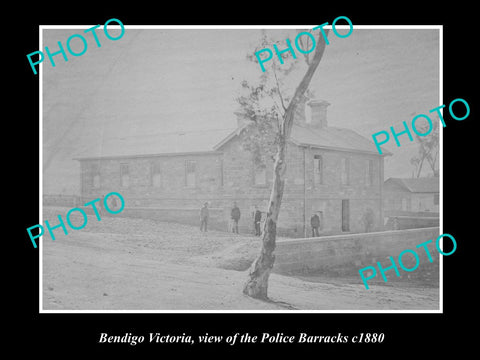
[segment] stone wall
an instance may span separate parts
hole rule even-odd
[[[222,191],[221,177],[221,154],[215,153],[172,156],[159,156],[128,158],[120,158],[82,161],[82,170],[84,186],[82,195],[86,198],[95,198],[112,191],[120,192],[127,202],[139,206],[160,206],[172,199],[190,199],[202,202],[212,198],[213,194],[217,195]],[[89,176],[87,167],[94,162],[98,163],[100,174],[100,183],[98,187],[89,186],[85,178]],[[195,161],[196,173],[195,186],[187,186],[185,179],[185,164],[187,160]],[[120,168],[123,163],[129,166],[129,186],[122,186]],[[152,166],[157,165],[160,171],[160,178],[159,185],[155,186],[153,182]]]
[[[210,208],[218,209],[216,217],[211,221],[212,227],[221,230],[228,229],[232,204],[236,201],[242,213],[239,225],[241,232],[253,233],[252,214],[256,205],[263,213],[267,211],[273,173],[271,160],[267,165],[265,184],[256,185],[254,179],[254,166],[252,154],[242,149],[241,139],[237,137],[229,141],[217,152],[174,155],[162,155],[121,158],[82,160],[82,204],[112,191],[121,192],[126,204],[126,216],[149,217],[196,225],[199,211],[204,202],[208,202]],[[361,219],[369,207],[373,212],[375,217],[373,230],[383,229],[381,194],[381,185],[383,181],[383,159],[377,156],[307,148],[289,144],[287,154],[286,186],[277,228],[280,235],[292,237],[305,237],[311,235],[310,218],[314,212],[322,211],[323,220],[319,235],[342,234],[342,200],[349,200],[349,232],[362,232],[366,229]],[[196,179],[194,188],[187,186],[185,179],[185,161],[195,161]],[[314,155],[323,156],[323,181],[319,184],[314,182]],[[348,158],[351,166],[348,184],[342,184],[340,164],[342,158]],[[129,166],[128,186],[122,186],[120,169],[123,163]],[[100,180],[92,187],[90,168],[95,162],[98,167]],[[373,178],[371,184],[366,183],[366,172],[368,160],[373,160]],[[152,169],[156,166],[160,169],[161,177],[159,186],[154,183]]]
[[[358,270],[368,266],[376,266],[377,261],[386,267],[392,265],[387,257],[392,256],[395,260],[402,276],[414,275],[419,276],[429,273],[438,276],[439,254],[435,246],[435,242],[439,234],[439,227],[405,230],[331,236],[306,239],[298,239],[278,240],[275,252],[276,259],[273,271],[284,274],[324,274],[351,277],[358,277],[361,283]],[[420,257],[420,265],[414,272],[408,273],[402,270],[398,264],[398,254],[407,249],[414,249]],[[418,245],[430,239],[434,241],[427,246],[434,260],[431,264],[424,249],[415,249]],[[402,261],[406,267],[414,267],[413,255],[408,254],[403,257]],[[393,270],[387,272],[387,279],[398,279]],[[380,280],[382,275],[378,274]]]
[[[74,207],[80,205],[80,197],[75,195],[50,194],[43,194],[43,205],[46,206],[63,206]]]
[[[311,235],[310,218],[315,211],[323,211],[323,223],[319,235],[342,234],[342,200],[349,200],[350,213],[349,222],[349,232],[362,232],[366,230],[362,218],[369,207],[373,211],[375,220],[372,230],[383,230],[382,196],[383,174],[383,158],[377,156],[322,149],[307,148],[289,144],[287,152],[287,166],[285,191],[278,223],[283,233],[296,237],[303,237]],[[272,163],[268,164],[267,183],[263,186],[254,185],[253,164],[251,154],[242,150],[240,139],[236,137],[222,147],[224,158],[225,183],[224,188],[225,194],[230,194],[247,209],[257,204],[262,210],[267,210],[268,200],[272,178]],[[323,162],[322,184],[314,183],[314,155],[321,155]],[[348,184],[342,184],[340,164],[343,157],[349,159],[350,169]],[[367,164],[370,159],[373,163],[372,181],[368,185],[367,178]]]
[[[429,217],[423,216],[419,217],[413,216],[389,216],[386,222],[385,228],[389,230],[398,230],[420,228],[425,228],[439,226],[439,217]]]

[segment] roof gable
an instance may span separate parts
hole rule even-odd
[[[380,156],[391,155],[391,153],[382,148],[382,154],[379,154],[374,143],[352,130],[343,128],[333,127],[328,127],[321,129],[316,129],[308,126],[303,126],[293,123],[292,130],[289,140],[299,146],[308,146],[341,151],[362,152]],[[232,132],[225,138],[213,147],[214,150],[218,150],[232,139],[240,134],[249,125],[243,125]]]

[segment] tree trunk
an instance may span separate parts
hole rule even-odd
[[[294,95],[287,108],[284,116],[279,125],[277,152],[275,157],[273,177],[273,183],[266,218],[264,223],[262,241],[262,248],[259,256],[255,259],[250,268],[247,281],[244,286],[243,293],[254,298],[268,300],[268,281],[270,273],[275,261],[274,251],[276,246],[276,242],[277,222],[283,196],[285,182],[284,177],[286,170],[286,151],[287,141],[290,135],[297,106],[307,89],[324,53],[326,44],[322,36],[320,36],[317,45],[314,56],[305,74],[295,91]]]
[[[423,157],[420,162],[418,166],[418,170],[416,176],[416,178],[419,178],[420,176],[424,161],[425,157]]]
[[[285,164],[285,157],[286,147],[285,138],[282,136],[279,143],[275,159],[274,168],[273,184],[272,188],[266,217],[263,228],[262,247],[260,254],[255,260],[250,267],[248,279],[244,287],[243,291],[246,295],[264,300],[268,299],[267,293],[268,287],[268,279],[275,260],[274,252],[276,244],[276,226],[283,196],[284,184],[285,184],[284,175],[286,169]]]
[[[439,170],[437,166],[437,160],[436,162],[438,152],[438,148],[433,158],[431,154],[427,157],[427,160],[432,170],[434,178],[439,176]]]

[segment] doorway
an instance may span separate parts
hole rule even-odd
[[[346,200],[342,200],[342,230],[343,232],[347,232],[350,231],[349,224],[349,201],[348,199]]]

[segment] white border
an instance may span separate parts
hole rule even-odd
[[[439,126],[439,197],[440,215],[439,219],[440,223],[439,230],[440,234],[443,234],[443,126]],[[439,87],[440,85],[439,94],[439,106],[444,104],[443,99],[443,26],[440,26],[439,33]],[[440,302],[439,312],[443,314],[443,256],[440,256],[439,264],[440,272],[439,276],[440,280],[439,288]],[[440,245],[443,250],[443,236],[440,241],[441,243]],[[443,115],[443,109],[441,109],[442,117]]]
[[[39,259],[39,314],[64,313],[86,313],[103,314],[118,313],[122,314],[131,313],[145,314],[160,313],[261,313],[303,314],[308,313],[347,313],[351,314],[360,313],[428,313],[443,314],[443,256],[440,256],[439,293],[439,310],[433,310],[47,310],[43,309],[43,236],[38,239]],[[281,29],[312,28],[319,25],[313,25],[124,25],[125,29],[264,29]],[[353,29],[435,29],[439,30],[439,105],[443,104],[443,25],[353,25]],[[42,211],[43,199],[43,85],[43,63],[39,63],[39,70],[39,188],[39,224],[43,223],[43,215]],[[440,194],[439,198],[440,214],[440,234],[443,234],[443,127],[439,127],[439,135],[439,154]],[[43,49],[43,30],[50,29],[87,29],[95,25],[39,25],[39,49]],[[349,29],[349,25],[336,25],[335,27],[341,29]],[[120,28],[120,25],[108,25],[113,28]],[[324,27],[331,30],[331,24]],[[441,245],[443,249],[443,238],[441,238]],[[103,29],[103,25],[99,27]]]
[[[43,61],[39,65],[38,73],[39,79],[39,224],[43,224]],[[48,311],[43,309],[43,269],[43,236],[39,236],[37,246],[39,250],[39,314]],[[43,33],[42,26],[39,26],[39,49],[43,49]]]

